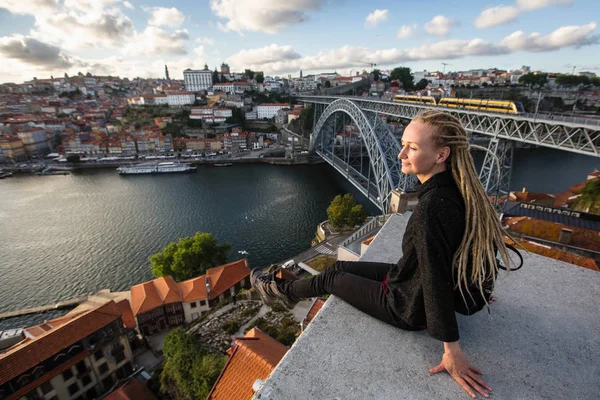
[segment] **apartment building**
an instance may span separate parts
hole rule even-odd
[[[185,86],[187,91],[197,92],[202,90],[206,90],[213,86],[212,73],[209,69],[206,64],[204,70],[195,70],[187,69],[183,71],[184,76],[184,80]]]
[[[286,103],[262,103],[256,107],[257,114],[257,118],[260,119],[266,118],[269,119],[275,117],[277,113],[280,109],[286,108],[290,108],[290,105]]]

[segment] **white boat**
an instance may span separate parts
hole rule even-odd
[[[195,172],[197,168],[188,164],[183,164],[178,161],[173,162],[145,163],[136,165],[124,166],[120,166],[117,170],[121,175],[136,174],[149,174],[172,173],[180,173]]]

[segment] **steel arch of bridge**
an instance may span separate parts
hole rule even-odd
[[[392,189],[398,188],[403,191],[412,186],[414,179],[401,173],[397,156],[400,151],[400,145],[387,126],[376,113],[365,113],[359,106],[349,99],[335,99],[321,113],[313,129],[311,139],[310,150],[319,153],[323,159],[344,175],[384,213],[388,211]],[[355,169],[350,167],[332,152],[326,149],[325,140],[329,141],[335,139],[337,120],[337,116],[341,113],[348,115],[357,127],[368,154],[370,167],[374,175],[374,188],[371,184],[371,181]],[[377,197],[375,200],[370,192],[372,188],[376,190]],[[367,182],[367,187],[363,184],[359,181]]]
[[[584,122],[580,120],[566,121],[560,121],[536,118],[530,115],[520,115],[493,113],[480,111],[428,106],[415,104],[396,103],[389,101],[357,97],[344,97],[353,102],[363,111],[400,118],[411,119],[420,111],[424,109],[434,109],[446,112],[453,115],[462,121],[463,125],[468,132],[490,136],[496,139],[501,139],[532,144],[591,156],[600,157],[600,125],[595,121]],[[319,104],[330,104],[342,98],[338,96],[298,96],[297,100],[308,103]]]

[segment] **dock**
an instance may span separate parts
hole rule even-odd
[[[49,311],[67,308],[71,308],[76,306],[86,301],[88,296],[83,296],[85,297],[80,297],[63,301],[53,304],[25,309],[7,312],[0,313],[0,320],[31,314],[41,313]]]

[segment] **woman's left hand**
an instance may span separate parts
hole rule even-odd
[[[459,350],[456,352],[450,352],[446,351],[443,356],[440,364],[429,370],[430,374],[436,374],[443,371],[447,371],[458,384],[473,398],[477,398],[475,391],[476,391],[486,398],[490,395],[487,393],[493,389],[479,376],[483,373],[471,364],[463,352]]]

